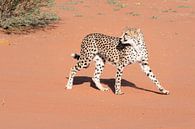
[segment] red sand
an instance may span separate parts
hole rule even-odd
[[[26,35],[7,35],[0,32],[0,128],[3,129],[195,129],[195,111],[195,78],[195,40],[194,36],[195,32],[195,1],[189,0],[158,0],[149,2],[145,0],[120,0],[129,6],[118,11],[114,5],[110,5],[104,0],[87,0],[80,3],[69,5],[65,5],[63,0],[58,0],[57,4],[58,12],[61,18],[60,22],[54,29],[43,31],[39,31]],[[69,56],[73,52],[79,52],[81,40],[86,34],[94,32],[99,32],[115,36],[120,36],[122,31],[126,26],[141,28],[144,33],[150,56],[150,65],[164,87],[169,90],[171,94],[167,96],[156,93],[156,88],[140,69],[138,65],[128,66],[125,70],[123,77],[123,85],[122,89],[125,94],[121,96],[116,96],[111,90],[107,92],[102,92],[94,88],[90,83],[94,68],[94,64],[78,73],[75,79],[75,84],[72,90],[68,91],[64,89],[66,84],[70,69],[76,62]],[[115,72],[115,67],[107,64],[102,77],[102,83],[106,86],[113,88]]]

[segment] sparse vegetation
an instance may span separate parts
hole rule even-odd
[[[67,5],[76,5],[84,2],[82,1],[84,0],[71,0],[64,3]]]
[[[133,16],[140,16],[140,14],[136,12],[129,12],[127,13],[126,14],[126,15]]]
[[[191,8],[191,6],[185,5],[179,5],[181,6],[177,6],[177,8]]]
[[[177,11],[170,8],[171,9],[162,10],[163,14],[164,13],[175,12],[173,13],[177,12]]]
[[[118,0],[107,0],[108,4],[113,5],[115,7],[114,10],[115,11],[117,11],[121,9],[122,8],[126,8],[127,6],[127,4],[122,3]]]
[[[74,11],[77,10],[73,7],[66,6],[62,6],[61,8],[66,11]]]
[[[60,6],[60,8],[66,11],[73,11],[78,10],[73,6],[80,4],[84,2],[81,0],[71,0],[69,1],[63,2]]]
[[[77,5],[82,4],[85,2],[82,0],[70,0],[65,2],[63,2],[60,6],[59,4],[60,9],[64,10],[65,11],[73,11],[74,12],[73,15],[75,17],[82,17],[84,16],[80,13],[79,12],[79,8],[77,8]]]
[[[1,0],[0,3],[0,27],[3,28],[4,31],[9,32],[18,32],[26,30],[26,31],[35,28],[40,27],[44,27],[49,24],[53,23],[54,21],[58,20],[58,16],[54,13],[50,11],[50,9],[54,3],[54,1],[52,0]]]

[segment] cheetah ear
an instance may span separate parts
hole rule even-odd
[[[123,37],[125,33],[125,31],[121,34],[120,38],[124,38]]]
[[[138,27],[137,32],[140,33],[141,31],[140,27],[139,29]]]

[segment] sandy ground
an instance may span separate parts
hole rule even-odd
[[[92,0],[68,2],[62,0],[58,0],[56,7],[61,20],[53,29],[33,33],[25,35],[7,35],[0,32],[0,128],[3,129],[195,129],[195,111],[195,55],[195,40],[194,36],[195,32],[195,1],[191,0],[157,0],[153,1],[135,0],[122,0],[120,1],[128,7],[122,8],[108,4],[106,0]],[[68,91],[64,89],[70,69],[76,62],[69,56],[73,52],[79,52],[82,38],[89,33],[95,32],[99,32],[119,37],[126,26],[141,28],[144,33],[150,56],[150,65],[164,87],[170,90],[171,94],[167,96],[158,94],[157,90],[150,80],[148,79],[136,64],[127,67],[124,72],[122,84],[122,89],[125,94],[121,96],[114,95],[113,91],[103,92],[97,90],[91,82],[91,78],[94,70],[94,63],[87,69],[80,71],[75,79],[73,90]],[[113,90],[115,72],[115,68],[107,63],[101,80],[104,86],[108,86]]]

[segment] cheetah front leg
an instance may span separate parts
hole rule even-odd
[[[102,91],[108,91],[109,89],[105,87],[102,86],[100,82],[100,77],[104,68],[105,61],[104,61],[100,56],[96,55],[93,60],[94,60],[96,64],[95,67],[94,77],[92,79],[96,86],[96,87]]]
[[[157,87],[160,92],[167,95],[169,94],[169,91],[164,88],[160,85],[160,83],[152,71],[148,64],[148,62],[144,62],[140,63],[142,69],[145,73],[150,79]]]
[[[124,69],[123,65],[119,65],[118,67],[117,65],[117,71],[115,81],[115,93],[116,95],[120,95],[124,94],[121,90],[121,84],[123,69]]]

